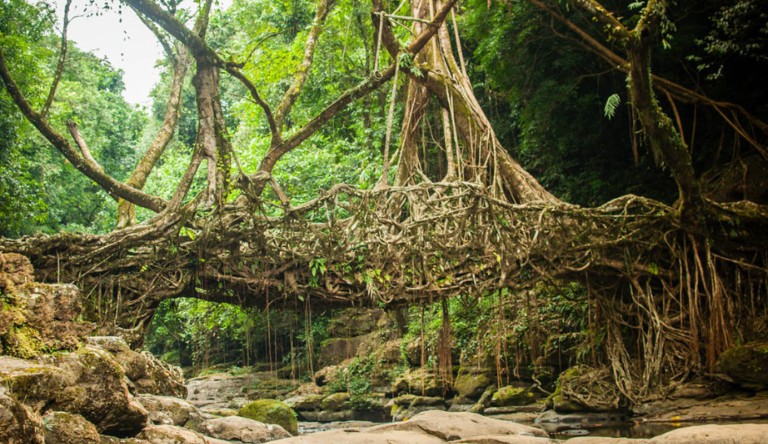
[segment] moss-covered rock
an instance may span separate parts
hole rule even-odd
[[[486,388],[495,384],[491,376],[492,374],[487,368],[472,366],[460,366],[453,388],[456,393],[456,398],[460,399],[462,403],[471,403],[479,399],[486,389]]]
[[[382,309],[348,308],[335,314],[330,320],[327,330],[330,337],[339,338],[350,338],[368,334],[376,329],[378,323],[385,313]]]
[[[444,398],[436,396],[432,397],[426,396],[419,396],[410,394],[406,394],[393,399],[391,402],[391,408],[390,415],[394,421],[401,421],[406,420],[422,412],[432,410],[445,410]]]
[[[424,368],[418,368],[416,369],[409,369],[396,380],[393,386],[392,393],[399,394],[404,394],[408,393],[423,396],[442,396],[445,390],[443,383],[438,378],[435,372]]]
[[[768,342],[762,342],[758,343],[749,343],[733,347],[721,354],[716,363],[716,372],[729,381],[736,383],[749,388],[762,389],[768,387]]]
[[[322,401],[327,396],[320,394],[306,394],[304,395],[297,395],[285,400],[285,404],[297,411],[314,411],[320,409]]]
[[[125,375],[121,367],[109,353],[101,349],[89,346],[75,352],[60,355],[56,357],[57,366],[68,373],[71,383],[56,396],[50,408],[80,414],[95,425],[100,433],[122,436],[135,434],[147,424],[148,412],[130,395],[125,380]]]
[[[100,444],[100,439],[99,434],[95,426],[80,415],[56,411],[54,412],[48,412],[43,418],[43,424],[45,428],[45,444]]]
[[[348,403],[350,399],[350,394],[346,392],[340,392],[329,395],[323,399],[320,404],[321,409],[328,411],[339,411],[344,410]]]
[[[13,293],[16,286],[21,285],[27,282],[32,282],[34,277],[34,270],[28,258],[22,255],[15,253],[0,253],[0,293]]]
[[[34,411],[38,413],[45,407],[55,401],[58,396],[69,386],[73,384],[72,376],[67,372],[52,365],[42,364],[37,362],[6,356],[0,356],[0,385],[7,387],[9,394],[22,401]]]
[[[81,321],[82,308],[79,290],[74,285],[56,284],[43,284],[28,282],[18,285],[13,285],[0,292],[0,353],[26,359],[38,356],[45,352],[64,350],[73,350],[79,347],[83,338],[93,329],[93,324]]]
[[[495,407],[514,406],[528,405],[536,401],[536,395],[524,387],[505,386],[498,389],[493,395],[491,401],[491,405]]]
[[[136,394],[149,394],[161,396],[169,396],[181,398],[186,398],[187,390],[182,372],[180,368],[170,365],[158,359],[148,352],[137,352],[131,349],[124,339],[114,336],[96,336],[87,338],[87,342],[106,350],[114,356],[133,385],[131,390]]]
[[[0,438],[3,442],[15,444],[44,444],[43,426],[38,416],[30,409],[16,400],[15,398],[8,393],[5,387],[0,386]]]
[[[281,426],[286,430],[293,435],[298,435],[297,415],[292,409],[285,404],[277,400],[267,399],[252,402],[239,409],[238,416],[244,417],[268,424],[276,424]]]
[[[369,341],[369,335],[365,335],[348,338],[332,338],[327,340],[322,343],[318,360],[320,366],[325,367],[339,364],[346,360],[357,356],[358,352],[362,345]]]

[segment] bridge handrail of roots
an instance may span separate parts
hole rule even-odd
[[[23,239],[1,245],[5,250],[29,254],[50,280],[53,272],[70,280],[121,281],[120,286],[142,298],[156,299],[194,291],[209,298],[227,299],[232,296],[217,293],[215,286],[244,291],[239,302],[260,304],[268,291],[272,300],[291,299],[297,295],[311,296],[320,302],[343,305],[399,304],[465,293],[476,294],[596,267],[623,268],[629,264],[617,259],[616,251],[628,246],[649,248],[663,242],[664,234],[676,229],[674,211],[662,203],[636,196],[624,196],[592,210],[566,204],[511,204],[486,193],[484,188],[474,183],[452,182],[363,190],[341,183],[302,205],[230,205],[218,211],[175,219],[173,224],[149,225],[101,236],[67,234]],[[633,261],[636,269],[650,271],[639,257]]]

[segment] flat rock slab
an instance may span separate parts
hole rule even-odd
[[[762,419],[768,418],[768,392],[762,392],[751,398],[722,398],[703,401],[696,404],[677,408],[672,407],[668,410],[662,413],[646,415],[642,419],[647,422],[701,422],[705,423]]]
[[[606,437],[596,437],[588,436],[584,437],[572,438],[568,440],[568,444],[647,444],[652,442],[647,439],[616,438]]]
[[[291,437],[291,434],[279,425],[267,424],[250,419],[237,416],[229,416],[227,417],[217,418],[204,421],[198,427],[198,431],[212,437],[224,440],[233,440],[237,442],[250,443],[261,443],[278,439]]]
[[[474,444],[550,444],[561,443],[561,441],[553,440],[548,438],[522,435],[483,435],[474,437],[451,442],[451,443]]]
[[[394,431],[413,431],[428,434],[439,438],[445,441],[452,441],[486,435],[519,435],[548,438],[548,434],[541,429],[516,423],[485,417],[477,414],[462,412],[455,413],[440,411],[428,411],[419,414],[407,421],[382,425],[368,429],[366,433],[380,433]]]
[[[397,444],[442,444],[446,441],[433,436],[418,432],[410,431],[400,431],[396,430],[378,433],[372,433],[364,431],[336,430],[320,432],[287,439],[283,439],[271,442],[283,444]]]
[[[681,428],[653,438],[649,442],[653,444],[763,444],[768,443],[768,424],[735,424],[733,425],[707,425]]]

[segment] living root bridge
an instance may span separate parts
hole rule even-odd
[[[583,282],[588,288],[592,317],[606,337],[599,358],[609,364],[622,393],[631,400],[641,399],[694,370],[709,368],[724,349],[768,320],[766,256],[766,209],[747,202],[726,206],[712,204],[711,237],[703,238],[679,226],[679,212],[661,203],[636,196],[624,196],[592,210],[564,204],[509,204],[487,194],[481,186],[454,181],[365,191],[341,184],[300,206],[240,202],[214,212],[159,218],[154,224],[129,228],[102,236],[66,234],[0,241],[0,250],[23,253],[31,258],[41,280],[77,282],[87,293],[94,316],[103,324],[143,331],[159,303],[166,298],[184,296],[251,306],[304,310],[324,306],[393,306],[424,303],[462,294],[479,295],[506,288],[516,291],[534,288],[537,283]]]

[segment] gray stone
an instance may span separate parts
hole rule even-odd
[[[653,438],[649,442],[653,444],[761,444],[768,443],[768,424],[750,424],[716,425],[707,425],[687,427],[675,430]]]
[[[234,440],[245,443],[260,443],[290,437],[292,435],[279,425],[268,424],[237,416],[226,417],[207,420],[198,426],[197,430],[202,433],[215,438],[227,440]]]
[[[485,417],[477,414],[469,413],[454,413],[439,411],[428,411],[419,414],[407,421],[398,423],[387,424],[371,428],[368,432],[382,432],[398,430],[403,431],[421,431],[448,441],[452,441],[485,435],[518,435],[548,438],[548,434],[542,430],[534,427]]]

